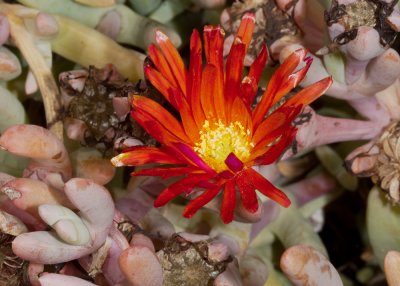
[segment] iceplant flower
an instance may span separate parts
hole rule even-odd
[[[249,13],[244,15],[224,67],[223,54],[224,31],[220,27],[206,26],[203,32],[205,67],[202,66],[202,46],[199,33],[194,29],[190,41],[190,63],[187,70],[180,55],[166,35],[159,31],[155,33],[158,46],[150,45],[148,51],[151,62],[146,63],[144,69],[146,77],[179,113],[179,120],[159,104],[143,96],[134,96],[132,100],[133,109],[131,115],[151,135],[160,143],[162,147],[136,146],[111,159],[114,166],[140,166],[151,164],[153,166],[133,172],[132,175],[159,176],[163,178],[181,175],[181,179],[167,187],[154,201],[155,208],[163,206],[180,194],[189,193],[196,187],[205,189],[201,195],[190,201],[183,211],[184,217],[190,218],[203,206],[209,202],[222,190],[221,217],[225,223],[231,222],[236,204],[236,190],[238,190],[244,207],[251,212],[256,212],[259,206],[255,189],[285,207],[291,204],[287,196],[252,168],[252,166],[270,164],[277,160],[294,138],[297,129],[291,123],[302,109],[326,91],[332,82],[330,76],[303,89],[288,100],[273,112],[268,111],[274,105],[303,79],[311,63],[304,49],[297,50],[282,64],[271,78],[260,102],[252,109],[252,104],[258,88],[258,82],[268,57],[268,53],[265,45],[251,66],[247,75],[242,79],[244,67],[243,63],[252,35],[255,24],[255,16]],[[304,67],[296,70],[304,60]]]

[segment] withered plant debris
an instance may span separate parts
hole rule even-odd
[[[118,117],[114,109],[113,98],[127,98],[127,102],[130,103],[132,96],[138,94],[152,98],[158,102],[162,102],[161,96],[142,81],[135,84],[122,77],[113,65],[108,65],[102,69],[98,69],[92,66],[89,68],[87,77],[84,84],[83,90],[79,92],[70,85],[68,76],[60,79],[60,85],[64,92],[73,97],[67,108],[66,116],[81,120],[87,125],[87,131],[85,132],[83,145],[88,146],[95,147],[104,152],[112,150],[117,139],[130,138],[135,138],[140,140],[147,145],[155,145],[155,140],[143,130],[141,126],[133,120],[129,113],[122,119]]]
[[[215,278],[226,269],[227,264],[232,260],[232,258],[219,262],[212,262],[208,257],[208,241],[190,242],[183,238],[177,234],[171,237],[166,243],[163,249],[157,253],[158,256],[162,265],[164,278],[164,286],[173,286],[177,285],[186,286],[208,286],[212,285]]]
[[[387,128],[380,138],[378,145],[380,149],[375,167],[375,173],[372,177],[373,182],[379,184],[382,189],[388,194],[388,199],[393,203],[400,204],[400,123],[396,122]]]
[[[397,4],[398,0],[388,3],[384,1],[376,0],[358,0],[348,5],[338,4],[338,0],[333,0],[331,8],[325,12],[325,20],[328,26],[330,26],[335,23],[341,24],[345,29],[345,31],[333,39],[334,43],[339,45],[343,45],[356,38],[358,32],[358,28],[362,26],[372,27],[377,30],[380,36],[380,43],[384,46],[390,45],[395,41],[397,34],[387,21],[387,19],[393,11],[395,5]]]
[[[142,232],[142,230],[139,225],[135,224],[132,222],[127,218],[124,218],[126,219],[120,222],[113,222],[115,223],[118,230],[124,235],[127,240],[127,241],[131,241],[132,238],[134,234]]]
[[[394,122],[386,128],[380,137],[370,146],[352,158],[346,161],[346,167],[351,173],[359,177],[371,177],[372,181],[382,189],[387,195],[387,199],[393,204],[400,204],[400,122]]]
[[[11,247],[14,236],[0,232],[0,285],[15,286],[21,286],[30,285],[29,280],[27,273],[28,262],[24,261],[13,253]]]
[[[293,15],[289,15],[284,11],[279,8],[274,0],[265,0],[261,1],[251,0],[246,0],[244,1],[238,1],[234,2],[229,12],[230,13],[232,30],[226,31],[229,33],[236,31],[239,26],[242,17],[244,13],[249,12],[255,13],[256,19],[256,24],[252,40],[249,47],[248,53],[255,57],[257,56],[261,49],[263,42],[269,47],[277,40],[287,36],[301,36],[302,32],[296,23],[295,23]],[[297,4],[297,0],[293,0],[287,8],[288,9]]]

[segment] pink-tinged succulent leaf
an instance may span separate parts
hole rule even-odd
[[[148,248],[150,250],[155,253],[155,248],[153,243],[151,239],[143,234],[141,233],[137,233],[133,235],[131,240],[130,243],[131,246],[140,246]]]
[[[398,274],[398,273],[400,266],[400,253],[397,251],[393,250],[388,252],[385,256],[384,263],[384,269],[387,280],[389,286],[395,286],[400,284],[400,278]]]
[[[107,257],[104,262],[102,266],[102,272],[105,278],[110,285],[116,285],[124,280],[124,276],[118,264],[118,260],[122,252],[130,246],[124,235],[113,225],[110,230],[111,245],[107,252]]]
[[[67,151],[62,143],[53,133],[46,129],[35,125],[22,124],[12,126],[6,129],[0,137],[0,147],[15,155],[31,158],[31,161],[25,173],[29,174],[41,170],[50,173],[60,173],[65,181],[71,178],[72,170]]]
[[[98,150],[91,148],[80,148],[71,154],[71,160],[73,161],[75,168],[75,177],[91,179],[96,183],[100,185],[104,185],[111,181],[115,174],[115,168],[108,159],[104,158],[102,154]]]
[[[42,275],[39,279],[40,285],[43,286],[72,286],[70,285],[79,286],[96,286],[96,284],[94,284],[80,278],[66,275],[50,273]]]
[[[224,272],[217,276],[214,282],[214,286],[239,286],[242,284],[237,282],[242,280],[241,279],[239,268],[237,265],[238,264],[230,263]]]
[[[38,212],[38,207],[43,204],[58,204],[63,205],[70,208],[73,208],[67,197],[64,193],[49,186],[43,182],[37,180],[26,178],[18,178],[10,181],[3,186],[0,191],[8,196],[12,204],[16,207],[22,210],[26,211],[35,217],[35,218],[40,219]]]
[[[280,265],[282,270],[295,286],[312,285],[339,286],[343,284],[337,271],[327,258],[316,250],[309,246],[303,245],[298,245],[291,247],[285,251],[281,258]]]
[[[127,280],[134,286],[144,285],[153,286],[163,286],[163,274],[161,265],[156,255],[149,248],[142,246],[131,246],[122,253],[119,259],[120,268],[125,275]]]
[[[6,17],[2,15],[0,18],[0,45],[2,45],[8,40],[10,32],[9,21],[8,23],[7,17]]]
[[[91,240],[88,244],[83,246],[71,245],[62,241],[52,232],[42,231],[26,233],[19,236],[14,239],[12,247],[15,254],[26,260],[38,263],[47,264],[55,264],[73,260],[94,252],[103,244],[109,232],[113,220],[114,212],[114,206],[112,198],[105,188],[86,179],[80,179],[76,178],[66,182],[64,191],[71,202],[80,212],[80,217],[90,232]]]
[[[176,231],[174,225],[168,220],[163,216],[161,214],[158,210],[153,209],[147,213],[145,217],[141,220],[141,224],[143,228],[148,235],[152,237],[159,237],[157,238],[168,240],[174,233],[175,235]]]
[[[55,18],[50,14],[48,14],[43,12],[39,12],[36,16],[35,22],[37,30],[37,32],[41,35],[39,36],[48,37],[55,37],[59,30],[58,24]]]

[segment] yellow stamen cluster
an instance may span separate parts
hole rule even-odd
[[[218,172],[228,169],[224,162],[228,155],[232,152],[241,160],[244,161],[250,156],[250,153],[254,145],[251,141],[251,133],[249,129],[246,130],[240,122],[236,121],[231,123],[227,126],[221,121],[215,122],[210,125],[210,121],[206,120],[200,133],[200,139],[195,145],[194,149],[205,162],[211,167]]]

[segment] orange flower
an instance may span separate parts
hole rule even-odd
[[[149,46],[149,56],[154,65],[147,63],[144,68],[146,77],[163,95],[179,113],[180,121],[157,103],[143,96],[134,96],[132,116],[151,135],[162,145],[158,148],[141,146],[132,148],[112,159],[114,166],[139,166],[149,164],[157,164],[157,166],[137,171],[131,175],[160,176],[165,179],[174,176],[183,176],[180,180],[166,188],[157,198],[154,203],[155,207],[161,207],[181,194],[190,192],[196,187],[205,189],[203,193],[194,199],[185,207],[183,215],[188,218],[192,217],[196,211],[209,202],[222,190],[221,218],[226,223],[231,222],[236,204],[236,189],[239,194],[245,208],[252,213],[258,210],[256,190],[285,207],[291,205],[288,197],[252,168],[252,166],[270,164],[276,160],[292,141],[296,133],[296,129],[291,123],[304,107],[313,101],[326,91],[331,84],[331,78],[326,78],[303,89],[266,117],[269,109],[274,105],[303,79],[311,63],[311,59],[305,57],[307,50],[301,49],[296,51],[288,57],[271,78],[260,102],[252,110],[252,104],[258,88],[258,83],[268,56],[265,45],[251,66],[247,75],[242,79],[244,67],[243,62],[255,25],[255,19],[253,13],[244,15],[224,68],[223,51],[224,31],[219,27],[206,26],[203,33],[205,60],[204,69],[202,65],[202,47],[199,34],[195,29],[190,40],[190,64],[187,70],[180,55],[166,35],[159,31],[155,33],[159,49],[154,45]],[[301,61],[305,61],[305,66],[295,72]]]

